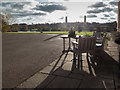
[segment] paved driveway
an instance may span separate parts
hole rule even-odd
[[[54,37],[54,35],[38,34],[3,34],[2,41],[3,39],[2,46],[3,44],[2,50],[3,48],[2,55],[3,53],[2,62],[2,76],[3,74],[2,78],[3,88],[11,88],[16,86],[34,74],[38,71],[42,69],[42,68],[46,66],[57,58],[61,55],[62,47],[62,39],[57,38],[59,37]],[[53,37],[55,38],[52,38]]]

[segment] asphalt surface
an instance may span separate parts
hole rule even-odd
[[[2,84],[3,82],[2,87],[5,88],[13,88],[20,84],[21,83],[25,80],[30,77],[43,68],[56,59],[60,57],[62,50],[62,39],[59,38],[59,36],[43,34],[3,34],[2,39],[3,40],[2,43]]]

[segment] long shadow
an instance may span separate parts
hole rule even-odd
[[[55,64],[50,72],[50,74],[53,73],[54,70],[58,64],[60,60],[64,54],[63,52],[60,56],[60,57]],[[67,58],[68,53],[69,52],[65,53],[65,56],[62,62],[60,67],[62,67],[64,63],[66,58]]]
[[[91,56],[89,60],[88,61],[88,57],[87,60],[89,65],[89,69],[92,74],[93,74],[93,69],[92,71],[91,66],[94,70],[94,74],[95,72],[96,76],[107,80],[113,80],[114,84],[114,89],[116,90],[116,88],[120,88],[116,85],[118,84],[118,80],[120,80],[120,76],[119,63],[117,62],[109,55],[105,52],[105,51],[101,53],[101,56],[100,54],[96,56],[96,60],[93,60]]]
[[[88,67],[91,75],[93,75],[93,74],[90,61],[89,62],[89,57],[90,57],[88,53],[87,52],[86,58],[88,63]],[[95,65],[94,62],[93,65]]]
[[[106,81],[102,81],[106,78],[112,80],[110,79],[114,79],[110,77],[112,76],[113,78],[113,73],[115,72],[111,71],[113,72],[110,72],[113,65],[111,66],[110,64],[118,65],[119,64],[105,52],[102,54],[104,54],[104,58],[101,58],[101,56],[98,56],[98,60],[93,61],[92,57],[88,58],[88,55],[87,58],[88,66],[90,73],[89,73],[85,71],[83,70],[85,69],[79,69],[79,67],[77,67],[76,61],[73,61],[72,63],[71,70],[67,70],[63,69],[63,65],[66,63],[64,63],[68,54],[67,52],[65,55],[63,61],[61,64],[60,68],[59,66],[58,68],[57,65],[63,55],[64,54],[60,55],[60,57],[56,63],[53,67],[53,68],[46,79],[35,88],[102,88],[104,90],[109,90],[107,89],[111,86],[106,84]],[[92,68],[93,68],[96,75],[96,76],[93,75],[93,71]],[[103,78],[105,75],[106,77],[103,80]],[[97,64],[97,65],[95,64],[96,62]],[[54,68],[56,68],[57,66],[57,69]],[[108,65],[109,63],[109,67]]]
[[[44,41],[48,41],[49,40],[57,37],[63,34],[59,34],[57,35],[56,35],[44,40]]]

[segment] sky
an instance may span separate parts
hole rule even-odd
[[[19,23],[17,24],[24,23],[30,24],[49,23],[61,23],[65,22],[65,18],[67,15],[68,19],[68,22],[82,22],[84,21],[84,17],[86,14],[87,18],[87,22],[97,22],[101,23],[117,21],[118,5],[118,0],[2,0],[0,3],[0,13],[2,14],[6,13],[11,15],[12,17],[12,22],[10,23],[14,24]]]

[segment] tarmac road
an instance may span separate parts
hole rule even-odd
[[[35,73],[43,68],[56,59],[60,57],[62,50],[62,39],[58,39],[59,35],[58,37],[54,37],[55,35],[39,34],[14,34],[10,33],[12,34],[3,34],[2,39],[3,40],[2,43],[2,78],[3,88],[13,88],[15,87]]]

